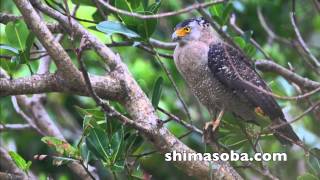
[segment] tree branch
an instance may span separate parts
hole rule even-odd
[[[284,38],[277,35],[268,25],[264,17],[260,6],[258,6],[257,11],[258,16],[259,20],[260,23],[262,27],[267,33],[269,37],[287,45],[292,46],[292,45],[290,41]]]
[[[235,20],[236,22],[236,17],[234,13],[230,19],[230,24],[232,28],[233,28],[235,32],[242,36],[244,35],[244,31],[236,25]],[[250,42],[250,43],[254,45],[264,56],[265,58],[270,59],[271,59],[270,57],[263,49],[260,45],[260,44],[255,41],[251,36],[249,40]]]
[[[28,124],[0,124],[0,132],[7,131],[20,131],[29,130],[33,128]]]
[[[292,0],[292,11],[290,13],[290,17],[291,23],[293,27],[297,38],[299,43],[303,50],[307,55],[308,59],[312,62],[312,64],[318,68],[319,71],[320,66],[320,62],[318,60],[312,53],[303,39],[299,30],[297,26],[296,14],[295,9],[295,0]]]
[[[260,61],[256,61],[255,65],[259,70],[264,71],[274,72],[282,76],[289,81],[293,82],[302,88],[309,89],[314,89],[320,87],[320,83],[315,81],[313,81],[307,78],[302,77],[296,73],[293,72],[287,69],[272,61],[264,60],[258,60]]]
[[[80,95],[88,96],[87,88],[82,84],[78,84],[74,82],[70,84],[62,77],[57,74],[44,74],[40,75],[33,75],[33,76],[14,79],[0,78],[0,96],[16,95],[27,94],[34,94],[54,92],[74,93]],[[93,87],[99,96],[105,98],[115,100],[122,98],[124,94],[121,88],[120,82],[111,76],[102,76],[104,77],[92,75],[90,76]]]
[[[166,17],[173,16],[185,13],[201,8],[205,8],[212,5],[224,2],[224,0],[218,0],[202,3],[194,3],[194,4],[182,9],[175,11],[170,12],[162,13],[151,15],[145,15],[132,12],[124,11],[126,10],[119,9],[111,5],[107,2],[105,2],[102,0],[98,0],[99,2],[111,11],[114,12],[121,14],[130,16],[141,19],[156,19]]]
[[[0,13],[0,23],[6,24],[12,21],[16,21],[24,18],[21,17],[23,16],[17,16],[10,14],[4,13]]]
[[[42,44],[47,50],[49,54],[54,61],[58,69],[58,72],[61,72],[64,76],[69,77],[67,81],[71,81],[79,82],[80,73],[72,62],[72,61],[61,45],[57,42],[52,34],[44,22],[37,13],[32,6],[29,1],[19,0],[14,0],[16,5],[22,14],[28,26],[38,38]],[[81,83],[81,78],[80,81]]]

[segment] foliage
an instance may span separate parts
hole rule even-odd
[[[32,163],[31,161],[26,162],[26,160],[17,153],[13,151],[9,151],[9,154],[12,159],[17,166],[19,168],[25,172],[27,173],[30,168],[30,167]]]

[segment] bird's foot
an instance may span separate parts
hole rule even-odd
[[[204,129],[206,130],[210,127],[211,127],[211,131],[214,132],[215,132],[218,127],[219,127],[221,120],[222,119],[214,119],[211,121],[206,123]]]
[[[211,142],[212,140],[215,141],[217,140],[217,132],[218,132],[217,130],[219,126],[220,121],[214,120],[211,121],[206,123],[203,129],[203,141],[207,144]]]
[[[205,143],[210,143],[211,140],[217,140],[217,130],[220,124],[222,117],[224,113],[224,108],[222,108],[218,115],[217,119],[213,119],[212,121],[206,123],[204,127],[203,134],[203,139]]]

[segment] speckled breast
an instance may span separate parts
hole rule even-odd
[[[207,61],[208,46],[198,43],[196,47],[188,45],[176,50],[175,53],[175,63],[179,72],[183,77],[187,83],[189,87],[201,103],[208,108],[208,109],[212,114],[216,108],[220,108],[228,98],[227,95],[228,94],[221,83],[213,77],[207,64],[208,60]]]
[[[209,111],[212,115],[223,106],[229,111],[233,112],[245,119],[249,120],[254,118],[250,109],[247,107],[245,102],[232,91],[228,89],[217,79],[214,76],[211,72],[208,66],[208,46],[200,43],[195,43],[192,45],[187,45],[183,47],[177,47],[174,54],[174,58],[176,66],[178,70],[183,77],[194,94],[198,99]]]

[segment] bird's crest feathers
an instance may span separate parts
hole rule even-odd
[[[175,29],[177,29],[188,26],[191,22],[197,22],[199,25],[204,26],[208,26],[210,25],[208,21],[202,17],[198,17],[200,18],[193,18],[185,20],[180,23],[176,25]]]

